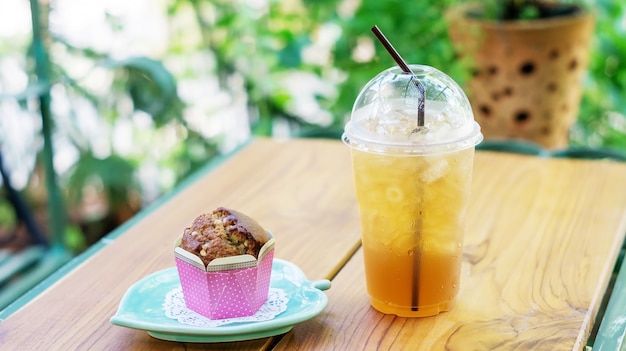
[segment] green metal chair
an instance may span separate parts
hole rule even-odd
[[[477,145],[475,149],[479,150],[515,153],[529,155],[541,156],[545,156],[546,152],[542,147],[536,144],[528,142],[522,141],[512,140],[494,141],[486,140]]]

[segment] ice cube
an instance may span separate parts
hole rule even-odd
[[[447,159],[443,158],[438,158],[431,162],[430,162],[426,169],[420,174],[420,178],[424,183],[429,184],[434,182],[446,175],[450,171],[450,167]]]
[[[402,191],[399,187],[395,186],[389,186],[385,191],[386,198],[388,201],[396,203],[402,201],[404,197],[404,195]]]

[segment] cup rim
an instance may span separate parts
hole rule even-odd
[[[480,125],[474,120],[472,124],[472,131],[458,138],[441,142],[426,144],[415,144],[387,142],[372,140],[365,138],[360,138],[349,133],[352,120],[348,121],[341,138],[344,144],[351,148],[372,153],[406,155],[426,155],[448,153],[465,149],[470,147],[474,147],[483,141],[484,137],[481,132]]]

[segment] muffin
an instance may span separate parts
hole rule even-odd
[[[175,242],[175,258],[185,302],[188,308],[210,319],[221,319],[254,315],[267,299],[269,291],[274,249],[274,240],[270,232],[265,230],[257,221],[245,214],[228,208],[220,207],[211,212],[199,215]]]
[[[220,207],[210,213],[202,214],[195,219],[190,227],[185,229],[180,247],[189,252],[196,254],[202,261],[206,265],[217,258],[248,254],[257,259],[261,248],[269,239],[265,229],[252,218],[240,212],[230,209]]]

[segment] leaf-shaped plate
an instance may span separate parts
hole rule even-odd
[[[235,323],[212,328],[191,326],[183,324],[166,316],[162,305],[168,292],[181,285],[176,267],[166,269],[147,276],[131,286],[126,292],[122,299],[115,315],[110,318],[110,322],[115,325],[147,331],[152,336],[159,339],[182,342],[200,342],[205,343],[238,341],[256,339],[285,333],[292,329],[295,324],[311,319],[323,311],[327,304],[327,296],[321,291],[330,288],[329,280],[308,281],[299,267],[287,261],[275,258],[273,263],[270,286],[284,291],[289,300],[286,310],[271,320]]]

